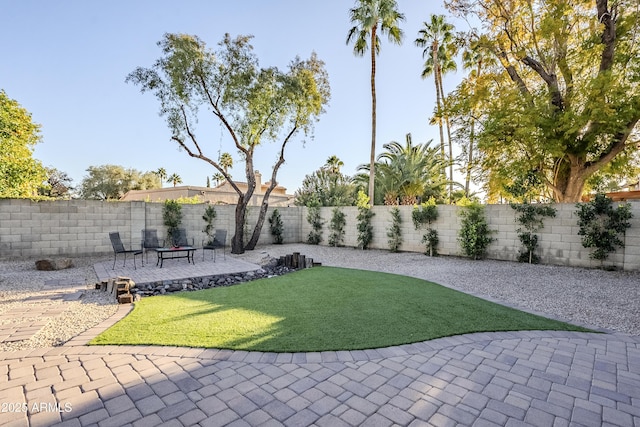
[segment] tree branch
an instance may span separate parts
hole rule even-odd
[[[628,138],[631,133],[640,119],[640,113],[635,118],[630,121],[623,130],[614,135],[613,140],[607,148],[596,161],[586,162],[585,174],[590,175],[594,173],[606,164],[613,160],[615,157],[625,149]]]
[[[604,47],[601,57],[600,68],[600,73],[609,70],[613,65],[616,36],[616,24],[615,19],[612,15],[612,11],[609,10],[607,0],[596,0],[596,4],[599,22],[604,26],[601,38],[602,43]]]

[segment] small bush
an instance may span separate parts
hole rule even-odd
[[[173,244],[173,237],[180,225],[182,220],[182,208],[181,204],[177,201],[173,200],[165,200],[163,208],[163,222],[167,229],[167,236],[169,243]]]
[[[346,215],[337,207],[332,210],[332,217],[330,221],[329,227],[330,233],[328,242],[330,246],[343,246],[345,232],[344,228],[346,224]]]
[[[630,226],[629,220],[632,218],[631,208],[628,203],[618,205],[615,209],[612,200],[603,194],[597,194],[592,201],[585,203],[580,203],[575,206],[579,209],[575,212],[579,218],[578,223],[580,229],[578,234],[582,236],[582,245],[586,248],[596,248],[589,256],[603,262],[611,252],[615,251],[616,247],[624,247],[624,242],[620,237]]]
[[[320,208],[317,206],[312,206],[308,208],[307,221],[311,225],[312,229],[308,236],[307,241],[310,244],[318,245],[322,240],[322,228],[324,224],[320,215]]]
[[[550,206],[544,205],[534,205],[527,203],[510,205],[519,214],[515,220],[523,227],[517,229],[519,240],[525,248],[519,252],[518,262],[539,263],[540,257],[535,253],[538,246],[538,237],[537,232],[544,227],[543,217],[555,217],[556,209]]]
[[[272,214],[268,220],[270,225],[270,232],[273,237],[274,244],[283,244],[283,222],[280,214],[277,208],[272,213]]]
[[[428,202],[424,203],[419,206],[414,206],[412,213],[412,219],[415,229],[418,230],[426,226],[426,231],[421,241],[426,245],[426,254],[433,256],[437,256],[437,247],[439,240],[437,231],[431,227],[432,222],[436,220],[438,216],[437,207],[435,203],[435,199],[431,198]]]
[[[214,230],[214,221],[217,215],[215,208],[211,205],[208,205],[205,210],[204,214],[202,218],[205,222],[205,227],[203,231],[207,236],[207,240],[208,244],[212,244],[215,231]]]
[[[371,211],[369,203],[370,201],[369,197],[361,190],[360,190],[357,197],[357,201],[358,215],[357,214],[358,246],[365,251],[369,246],[373,239],[373,228],[371,221],[375,214]]]
[[[476,202],[473,202],[461,208],[460,215],[462,219],[458,240],[462,248],[465,255],[475,260],[482,258],[485,254],[488,247],[493,240],[490,236],[492,232],[489,228],[485,216],[484,206]]]
[[[401,228],[402,221],[399,208],[395,207],[391,211],[392,222],[390,227],[387,232],[389,248],[391,252],[398,252],[401,246],[403,241],[402,237]]]

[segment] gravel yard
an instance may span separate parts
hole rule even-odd
[[[55,271],[39,271],[35,269],[35,259],[12,261],[0,260],[0,327],[22,326],[30,322],[46,322],[41,330],[28,340],[9,342],[0,342],[0,351],[20,350],[61,345],[68,340],[105,320],[117,311],[118,305],[106,293],[87,289],[79,300],[67,302],[62,300],[37,299],[41,296],[54,294],[70,286],[77,287],[88,284],[94,284],[97,280],[92,265],[106,258],[85,257],[87,258],[73,258],[74,268]],[[48,316],[46,310],[60,310],[60,314]],[[24,310],[25,315],[16,315],[11,313]]]
[[[299,252],[324,265],[365,269],[400,274],[424,279],[492,300],[566,321],[633,335],[640,335],[640,272],[612,272],[557,266],[523,264],[489,260],[475,261],[454,257],[430,257],[416,253],[391,253],[379,250],[362,251],[351,248],[335,248],[297,244],[264,246],[235,257],[258,264],[268,258]],[[0,342],[0,351],[6,351],[55,346],[60,345],[111,316],[117,311],[118,305],[104,292],[85,290],[81,298],[70,302],[36,298],[70,287],[79,287],[97,282],[93,265],[108,258],[74,258],[74,268],[56,271],[36,271],[34,259],[14,261],[0,260],[0,328],[22,325],[32,322],[44,322],[42,329],[29,340],[10,342]],[[60,313],[54,316],[47,316],[46,309],[60,309]],[[13,314],[25,308],[24,315]]]

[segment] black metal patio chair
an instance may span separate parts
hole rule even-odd
[[[182,228],[177,228],[172,234],[172,243],[174,247],[190,246],[194,246],[194,240],[192,237],[190,242],[187,237],[186,230]]]
[[[213,258],[215,263],[216,257],[216,249],[223,248],[223,256],[225,260],[226,258],[225,250],[227,231],[221,229],[217,229],[214,236],[213,240],[209,242],[203,241],[203,262],[205,255],[205,250],[213,250]]]
[[[109,235],[110,239],[114,252],[114,263],[111,269],[115,269],[116,259],[117,261],[117,255],[121,253],[124,254],[123,268],[126,264],[126,260],[127,254],[133,254],[134,264],[134,269],[137,269],[135,258],[137,255],[141,255],[143,253],[142,249],[131,249],[127,250],[124,246],[120,237],[119,232],[110,232]]]
[[[142,229],[142,249],[144,252],[147,263],[148,261],[148,251],[155,251],[156,249],[164,247],[164,241],[160,242],[158,238],[156,229]],[[144,258],[143,260],[143,266],[144,264]]]

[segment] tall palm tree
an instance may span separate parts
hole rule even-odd
[[[344,162],[337,157],[336,155],[333,155],[328,158],[324,167],[326,170],[333,174],[341,173],[340,172],[340,170],[343,165],[344,167]]]
[[[166,179],[167,177],[167,173],[165,169],[166,168],[160,167],[154,173],[158,176],[160,180],[161,186],[162,188],[163,183]]]
[[[227,173],[228,175],[228,169],[233,167],[233,159],[231,155],[227,152],[221,154],[219,161],[220,166],[222,167],[226,175]]]
[[[380,40],[378,32],[387,34],[389,39],[392,43],[401,44],[403,33],[399,26],[399,22],[404,20],[405,16],[396,9],[398,9],[396,0],[357,0],[354,8],[349,10],[350,20],[354,25],[348,32],[347,44],[354,43],[354,53],[358,56],[363,56],[369,48],[371,57],[371,83],[372,105],[372,129],[368,194],[372,205],[374,201],[375,162],[376,140],[376,92],[375,87],[376,57],[380,50]]]
[[[167,182],[169,182],[173,183],[173,186],[176,187],[176,185],[181,183],[183,182],[181,178],[178,174],[174,173],[167,177]]]
[[[424,22],[424,28],[419,31],[419,36],[415,41],[416,46],[424,48],[422,57],[426,59],[421,76],[425,78],[433,74],[436,88],[436,117],[439,127],[442,157],[445,158],[445,145],[442,119],[444,118],[446,123],[449,149],[449,177],[450,183],[449,192],[450,202],[453,189],[453,154],[449,120],[444,104],[446,100],[442,82],[444,73],[457,70],[457,64],[453,58],[457,52],[457,47],[453,31],[455,27],[445,21],[444,15],[432,15],[429,22]]]

